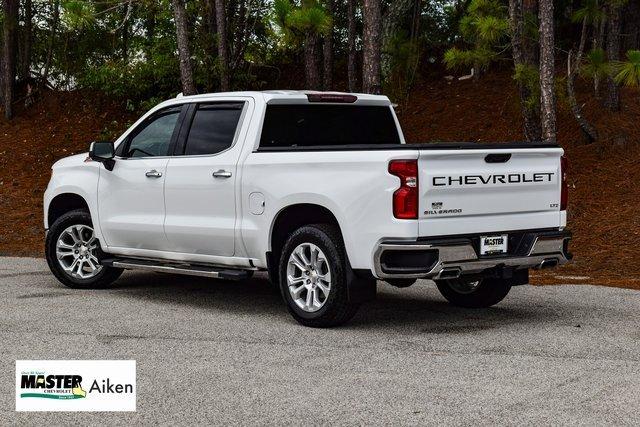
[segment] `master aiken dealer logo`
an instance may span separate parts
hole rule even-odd
[[[16,364],[16,411],[135,411],[136,401],[136,368],[135,361],[50,360],[33,361],[19,360]]]
[[[78,375],[62,374],[49,374],[43,371],[21,372],[21,390],[26,390],[31,389],[39,392],[24,392],[20,393],[20,398],[25,398],[29,397],[34,398],[64,399],[69,399],[86,398],[86,391],[82,389],[82,377]]]

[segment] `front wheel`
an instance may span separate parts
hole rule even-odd
[[[279,263],[279,272],[280,290],[290,313],[300,324],[312,327],[328,327],[340,325],[351,319],[358,309],[358,304],[349,301],[346,269],[347,265],[345,253],[341,238],[335,227],[324,224],[317,224],[302,227],[295,231],[285,243]]]
[[[51,225],[46,237],[45,250],[47,262],[51,271],[58,280],[65,285],[72,288],[102,288],[108,286],[120,276],[123,270],[116,268],[101,265],[102,254],[98,240],[95,238],[90,214],[84,210],[74,210],[63,215]]]
[[[510,281],[504,279],[487,278],[473,281],[461,279],[445,280],[440,280],[436,281],[437,286],[441,294],[453,305],[466,308],[484,308],[492,306],[503,300],[509,292],[512,286]]]

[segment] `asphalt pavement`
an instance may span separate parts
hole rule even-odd
[[[450,307],[431,282],[422,281],[408,289],[396,289],[380,282],[377,300],[362,307],[358,315],[345,327],[325,330],[304,328],[293,321],[263,275],[241,283],[153,273],[126,272],[111,290],[71,290],[56,282],[42,259],[0,257],[0,425],[89,424],[129,425],[142,424],[186,425],[341,424],[443,425],[529,424],[640,425],[640,291],[579,285],[514,288],[506,300],[491,309],[469,310]],[[137,363],[137,411],[133,413],[15,413],[15,359],[135,359]]]

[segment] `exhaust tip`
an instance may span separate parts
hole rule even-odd
[[[546,259],[542,261],[538,267],[538,269],[544,269],[556,267],[558,264],[558,260],[554,258],[549,258],[551,259]]]
[[[458,267],[453,267],[449,268],[444,268],[440,273],[437,278],[444,279],[455,279],[460,277],[461,273],[461,269]]]

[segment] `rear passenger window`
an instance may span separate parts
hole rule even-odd
[[[237,127],[242,111],[243,103],[221,103],[219,104],[199,104],[192,121],[186,143],[185,151],[184,155],[198,155],[215,154],[228,149],[232,145]]]
[[[267,105],[260,143],[261,148],[299,147],[312,146],[329,146],[373,144],[400,144],[399,134],[390,106],[332,105]]]

